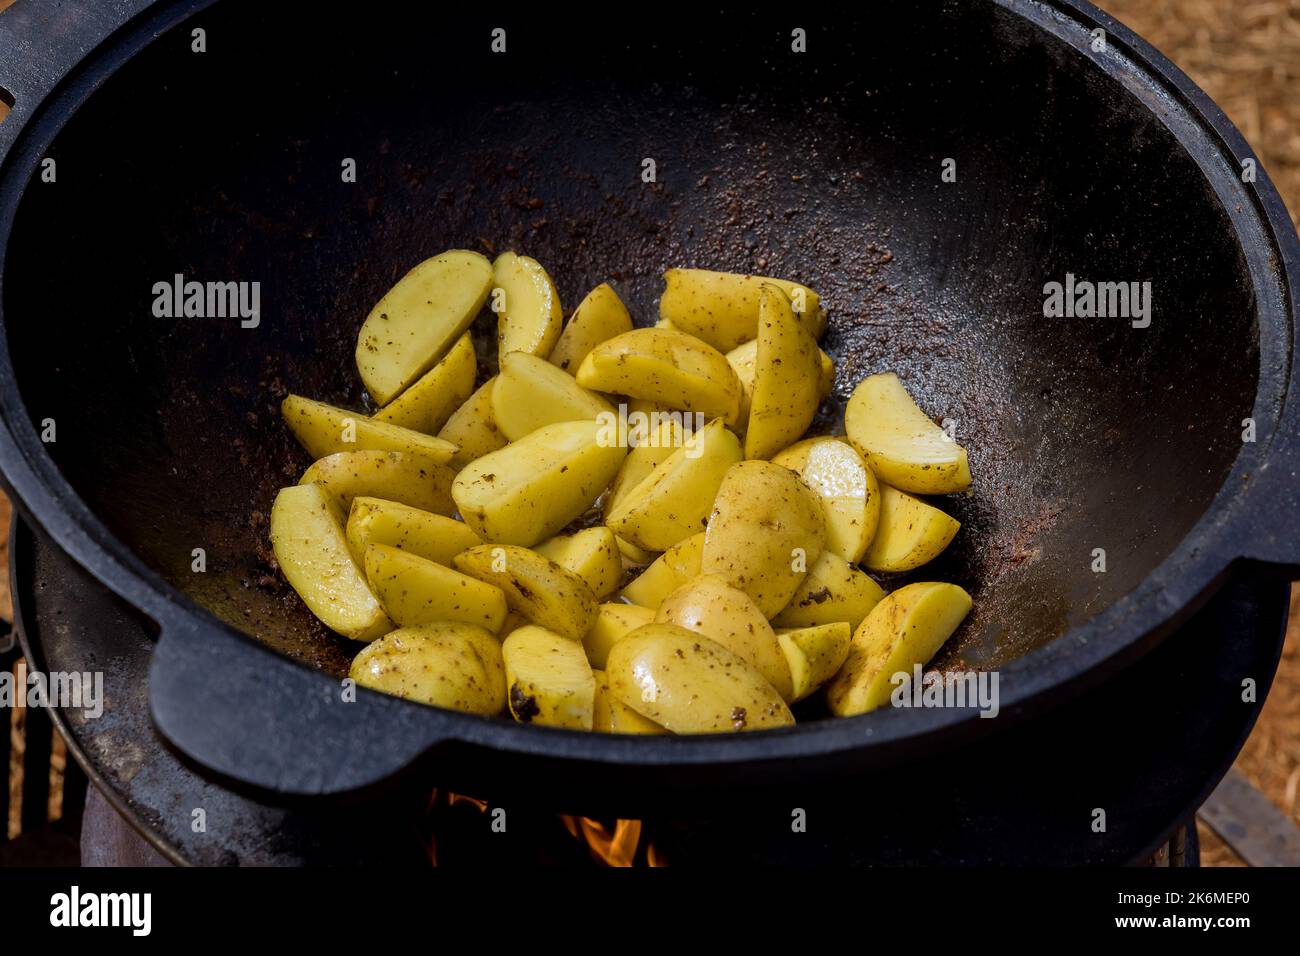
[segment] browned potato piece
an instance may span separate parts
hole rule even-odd
[[[482,628],[462,623],[441,622],[395,630],[364,648],[351,663],[350,676],[360,685],[395,696],[441,707],[488,716],[499,714],[506,706],[505,673],[500,644],[494,636]]]

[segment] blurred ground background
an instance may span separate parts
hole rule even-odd
[[[1300,0],[1100,0],[1099,5],[1135,30],[1174,61],[1223,108],[1253,146],[1299,224],[1300,218]],[[1300,586],[1292,593],[1292,618],[1283,661],[1259,722],[1237,762],[1237,768],[1300,825]],[[1242,865],[1238,857],[1211,831],[1201,824],[1202,865]],[[0,614],[11,621],[6,535],[0,542]],[[54,754],[51,817],[58,815],[61,788],[58,783],[65,755],[58,743]],[[17,833],[19,805],[16,773],[11,773],[10,833]],[[14,729],[14,764],[21,766],[21,710]],[[0,495],[0,529],[9,527],[9,502]],[[1,11],[14,0],[0,0]]]

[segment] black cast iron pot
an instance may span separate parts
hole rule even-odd
[[[866,776],[1022,719],[1117,673],[1178,626],[1240,561],[1298,573],[1300,402],[1293,387],[1300,247],[1282,203],[1245,142],[1217,108],[1171,64],[1118,23],[1078,0],[898,4],[868,11],[785,14],[659,10],[629,25],[529,13],[427,12],[375,3],[340,20],[305,6],[191,2],[98,4],[83,10],[25,0],[0,19],[0,76],[16,107],[0,131],[0,309],[0,466],[25,516],[158,627],[149,688],[156,728],[180,753],[228,781],[286,798],[362,791],[418,769],[465,791],[512,785],[576,810],[598,798],[602,812]],[[266,518],[275,492],[308,464],[276,415],[286,390],[364,408],[351,353],[367,308],[414,262],[449,247],[518,248],[546,263],[567,305],[609,279],[642,322],[652,321],[663,268],[685,265],[792,276],[818,287],[832,310],[825,345],[841,372],[825,424],[861,376],[894,368],[926,409],[955,420],[976,478],[971,493],[944,503],[964,524],[951,551],[923,573],[970,589],[977,609],[934,663],[1000,672],[1001,716],[983,721],[971,710],[891,710],[737,737],[626,739],[523,726],[419,706],[367,692],[343,704],[338,679],[355,647],[317,626],[269,564]],[[155,318],[152,287],[178,274],[199,281],[260,282],[261,320]],[[1067,281],[1151,283],[1152,318],[1044,318],[1044,286]],[[20,41],[36,31],[57,38],[39,51]],[[491,50],[496,27],[506,29],[507,53]],[[792,51],[793,30],[806,30],[807,52]],[[339,175],[344,159],[356,160],[355,184]]]

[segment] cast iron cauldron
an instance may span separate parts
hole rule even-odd
[[[17,106],[0,131],[3,352],[0,356],[0,466],[25,515],[159,628],[149,686],[156,727],[180,753],[232,782],[287,797],[360,791],[418,768],[462,790],[513,784],[575,809],[598,793],[602,811],[867,774],[1022,718],[1116,672],[1173,630],[1240,560],[1298,572],[1300,402],[1290,385],[1296,351],[1298,238],[1264,172],[1242,179],[1249,148],[1208,98],[1151,48],[1089,5],[1071,0],[925,3],[775,22],[768,14],[655,11],[633,27],[527,13],[421,13],[380,3],[344,21],[285,4],[270,10],[228,1],[159,3],[115,27],[136,4],[108,5],[66,23],[66,42],[45,59],[15,43],[0,48],[0,79]],[[950,553],[923,572],[968,587],[977,609],[935,663],[1000,670],[1001,718],[981,721],[972,710],[896,710],[742,737],[646,740],[569,733],[450,713],[367,693],[342,704],[337,677],[355,648],[317,627],[269,565],[266,518],[273,495],[308,464],[276,415],[286,390],[364,408],[350,353],[366,310],[415,261],[451,246],[523,250],[545,262],[570,307],[594,284],[610,279],[641,322],[652,321],[663,268],[688,265],[793,276],[819,288],[832,310],[825,346],[839,365],[838,401],[867,373],[894,368],[928,410],[956,420],[976,477],[970,495],[947,502],[964,527]],[[261,282],[262,321],[154,318],[151,288],[179,273],[194,280]],[[1067,278],[1152,283],[1150,327],[1119,318],[1043,318],[1044,285]],[[44,5],[28,0],[5,17],[40,18]],[[493,28],[506,29],[507,53],[491,52]],[[791,51],[792,29],[806,30],[807,53]],[[345,158],[357,160],[357,183],[339,175]],[[44,158],[56,160],[56,182],[41,180]]]

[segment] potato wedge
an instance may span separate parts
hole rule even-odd
[[[641,548],[658,551],[666,550],[703,528],[724,475],[741,457],[740,443],[718,418],[690,438],[683,447],[677,449],[619,501],[606,515],[606,524],[620,537]]]
[[[477,371],[477,358],[470,333],[465,332],[456,342],[448,353],[435,365],[392,401],[381,408],[374,416],[375,420],[407,428],[430,435],[437,435],[454,411],[464,403],[473,392]]]
[[[337,499],[344,510],[349,510],[353,499],[358,496],[383,498],[436,514],[451,515],[456,507],[450,494],[454,473],[448,466],[433,463],[423,456],[381,451],[351,451],[332,454],[317,461],[306,470],[300,480],[299,484],[320,483]]]
[[[814,438],[799,442],[774,456],[771,461],[793,470],[821,500],[826,521],[826,548],[851,564],[859,562],[875,534],[879,519],[881,494],[875,476],[855,449],[846,442],[833,438]]]
[[[492,396],[493,420],[508,440],[515,441],[545,425],[563,421],[592,420],[608,415],[610,421],[616,421],[614,408],[602,397],[581,387],[573,377],[542,358],[523,352],[511,352],[502,357]]]
[[[793,303],[795,311],[814,339],[819,339],[824,331],[826,316],[818,295],[809,288],[790,281],[761,276],[736,274],[694,269],[668,269],[664,275],[666,287],[660,302],[660,317],[682,331],[694,335],[724,352],[758,336],[760,288],[765,284],[777,285]]]
[[[683,420],[670,414],[655,418],[648,415],[643,419],[637,419],[637,412],[629,411],[627,418],[629,437],[645,438],[637,441],[629,451],[603,501],[603,511],[608,515],[621,500],[685,443]]]
[[[583,639],[583,644],[592,668],[604,668],[610,648],[619,640],[635,629],[653,621],[655,614],[654,610],[633,604],[617,603],[606,603],[598,605],[596,621]]]
[[[917,406],[893,372],[866,377],[855,389],[845,409],[845,425],[848,439],[863,456],[881,481],[903,491],[919,494],[940,494],[964,491],[970,486],[971,478],[966,451]]]
[[[437,465],[449,462],[459,450],[455,445],[442,439],[403,427],[378,421],[361,414],[295,395],[288,395],[281,404],[281,414],[299,441],[312,457],[317,459],[341,452],[372,450],[398,452],[411,455],[421,455]]]
[[[585,388],[648,400],[670,409],[699,412],[710,418],[721,418],[730,425],[737,420],[742,391],[739,380],[723,354],[695,337],[672,329],[642,328],[621,334],[594,347],[577,369],[577,382]]]
[[[520,351],[545,358],[550,353],[560,334],[563,316],[558,294],[549,276],[536,260],[510,252],[499,255],[492,265],[494,288],[502,291],[502,301],[498,319],[498,354],[500,359],[511,352]]]
[[[753,459],[768,458],[800,438],[808,429],[820,404],[821,382],[821,364],[816,340],[796,318],[784,293],[769,284],[760,289],[759,319],[754,383],[745,435],[745,457]]]
[[[453,560],[456,567],[465,574],[501,589],[510,609],[519,613],[532,623],[580,643],[596,619],[596,600],[590,588],[581,577],[538,553],[522,547],[498,544],[478,546],[462,553]]]
[[[855,631],[847,660],[827,688],[827,699],[832,713],[842,717],[865,713],[887,703],[895,686],[894,675],[902,672],[910,678],[914,664],[926,665],[972,609],[971,597],[961,588],[953,584],[923,582],[906,586],[892,593],[879,603]]]
[[[656,622],[673,624],[711,639],[741,657],[758,670],[786,701],[792,700],[793,691],[790,670],[772,627],[747,594],[732,587],[719,575],[702,575],[670,593],[661,603],[655,616]]]
[[[667,595],[701,574],[701,563],[705,538],[704,531],[693,535],[666,551],[657,558],[639,575],[624,587],[621,596],[634,604],[651,609],[657,609]]]
[[[792,725],[795,721],[786,703],[762,675],[745,660],[710,639],[671,624],[655,623],[638,628],[615,644],[609,653],[606,672],[611,690],[625,705],[675,734],[735,732]]]
[[[450,463],[459,470],[487,454],[505,447],[508,441],[495,422],[492,406],[492,398],[497,377],[493,376],[475,391],[450,417],[439,432],[437,436],[457,446],[459,450]]]
[[[615,536],[607,527],[593,527],[568,535],[556,536],[536,546],[536,552],[576,574],[586,582],[597,601],[603,600],[616,591],[623,577],[622,560]]]
[[[735,372],[742,385],[742,400],[736,430],[742,433],[746,430],[750,413],[756,366],[758,345],[757,339],[752,339],[726,353],[726,357]],[[818,394],[819,403],[829,396],[833,388],[835,379],[835,369],[834,362],[827,353],[819,349],[820,375]]]
[[[625,571],[631,569],[641,569],[646,567],[656,559],[660,553],[637,547],[630,542],[616,536],[615,540],[619,549]]]
[[[960,522],[924,501],[882,483],[880,487],[881,510],[877,531],[863,558],[863,566],[877,572],[900,572],[914,569],[934,559],[948,546],[960,528]]]
[[[790,599],[789,603],[773,618],[773,625],[782,628],[803,628],[843,621],[853,630],[885,595],[883,589],[865,573],[830,551],[823,551]]]
[[[508,690],[508,705],[513,716],[519,722],[584,730],[592,730],[596,681],[580,644],[538,626],[530,625],[514,631],[504,641],[502,647]]]
[[[346,527],[348,544],[359,565],[363,565],[367,547],[371,544],[382,544],[394,547],[444,565],[449,565],[456,554],[481,543],[480,539],[462,522],[395,502],[372,497],[359,496],[353,499]]]
[[[549,356],[549,362],[573,375],[593,348],[603,342],[632,329],[633,323],[627,309],[612,288],[604,282],[590,292],[581,302],[563,329]]]
[[[466,330],[485,303],[493,281],[493,266],[480,254],[463,250],[450,250],[417,265],[380,299],[361,327],[356,348],[356,363],[363,382],[377,404],[386,405],[437,363]]]
[[[352,662],[348,675],[361,686],[407,699],[450,709],[489,716],[501,713],[506,703],[505,671],[500,645],[494,635],[474,625],[444,622],[392,631],[363,649]]]
[[[792,471],[781,466],[758,460],[736,463],[727,472],[717,492],[715,504],[708,521],[701,565],[702,573],[721,573],[731,585],[747,593],[769,620],[784,608],[824,549],[825,527],[820,502]]]
[[[394,627],[368,583],[363,571],[349,551],[342,524],[342,514],[336,501],[320,484],[306,484],[281,489],[273,504],[270,521],[270,536],[276,560],[286,579],[314,615],[328,628],[346,637],[361,641],[375,640]]]
[[[846,622],[838,621],[831,623],[803,628],[777,630],[777,639],[788,664],[793,690],[792,702],[804,699],[834,676],[846,661],[851,646],[852,630]]]
[[[457,622],[476,625],[494,633],[501,628],[507,609],[506,597],[499,588],[422,557],[383,544],[372,544],[366,549],[365,562],[367,580],[390,618],[402,628],[444,622]]]
[[[593,713],[593,730],[598,732],[630,734],[664,734],[669,733],[664,728],[634,711],[620,700],[610,689],[607,675],[602,671],[593,669],[593,676],[596,682]]]
[[[499,450],[489,453],[466,466],[456,477],[450,491],[466,523],[485,541],[531,546],[554,535],[590,508],[615,476],[627,450],[615,442],[607,441],[601,424],[592,420],[550,424]]]

